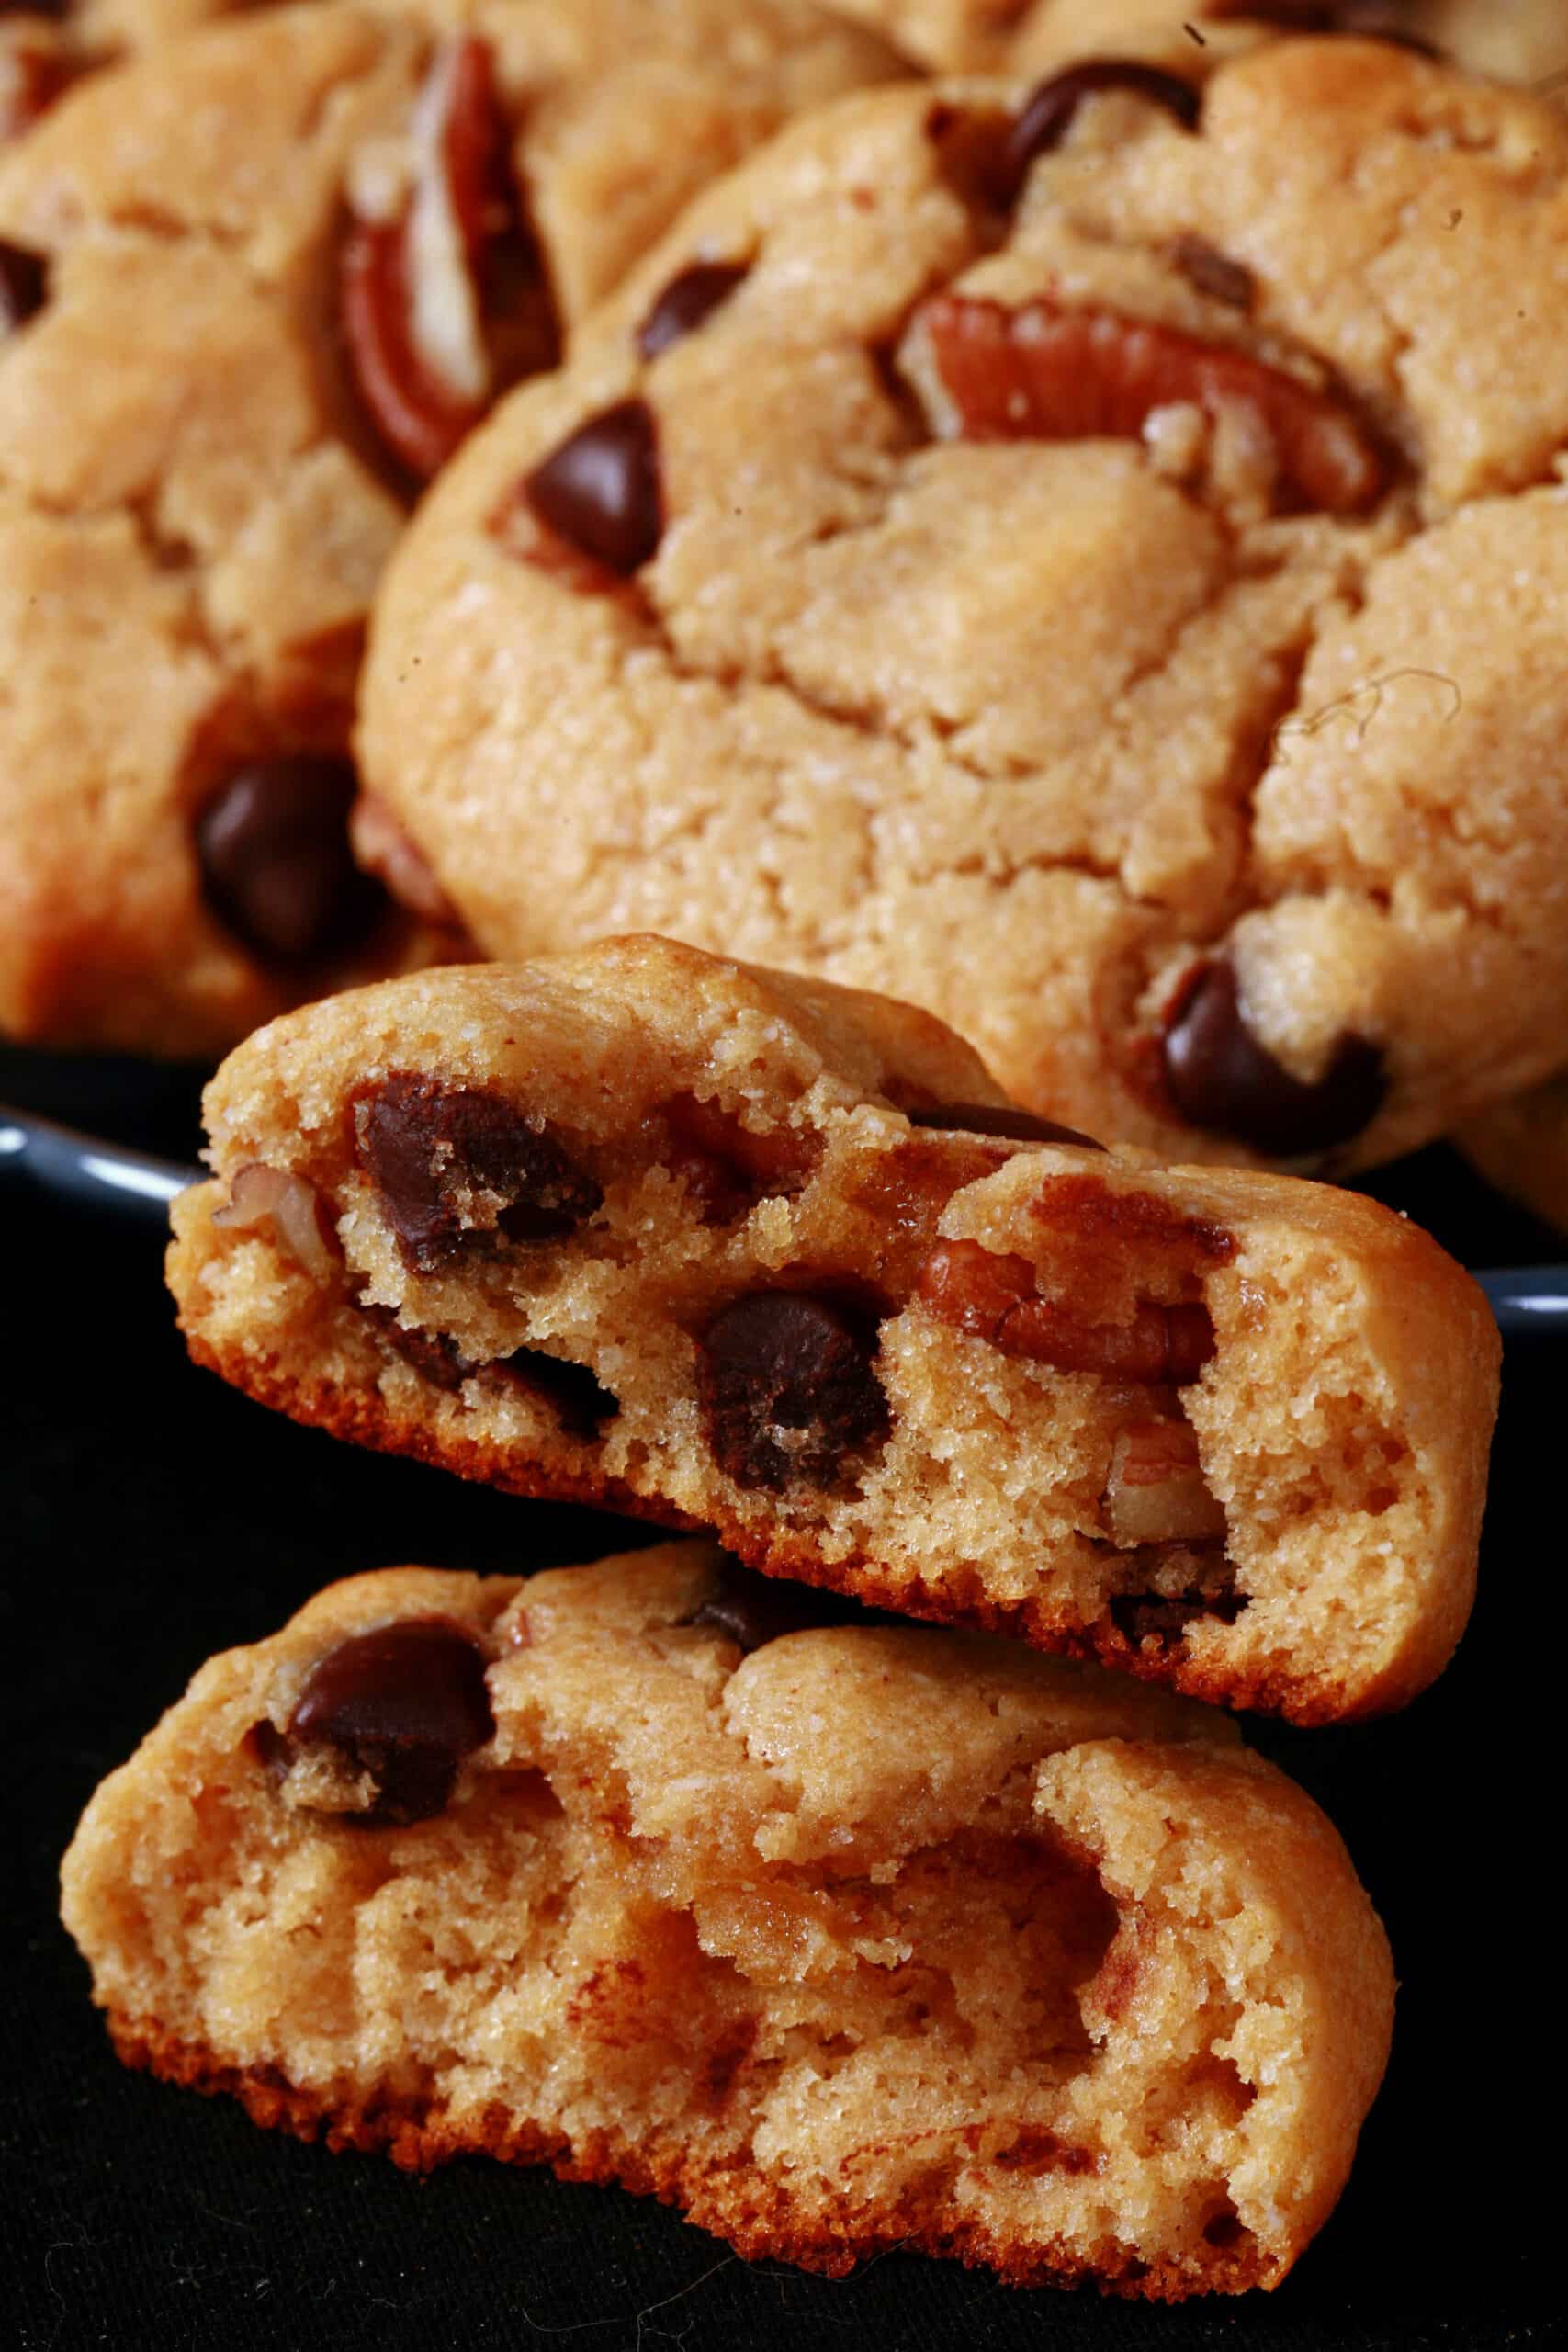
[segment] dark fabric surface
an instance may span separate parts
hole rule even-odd
[[[1562,1845],[1554,1617],[1563,1544],[1553,1508],[1563,1370],[1540,1343],[1510,1352],[1478,1612],[1456,1665],[1404,1718],[1344,1732],[1254,1735],[1334,1815],[1388,1925],[1403,1980],[1393,2061],[1341,2209],[1279,2294],[1167,2312],[1077,2295],[1018,2294],[954,2267],[891,2255],[842,2283],[743,2263],[659,2206],[473,2160],[414,2181],[381,2159],[338,2156],[255,2130],[231,2103],[197,2098],[119,2069],[88,2000],[86,1973],[55,1918],[57,1862],[83,1803],[212,1651],[266,1634],[333,1577],[400,1560],[513,1572],[592,1555],[641,1537],[620,1522],[507,1500],[416,1466],[358,1454],[269,1416],[186,1364],[163,1290],[154,1226],[87,1220],[1,1181],[7,1227],[5,1598],[11,1845],[0,2137],[4,2178],[0,2273],[24,2346],[405,2347],[571,2346],[573,2352],[856,2345],[871,2352],[938,2352],[938,2347],[1384,2346],[1532,2345],[1562,2340],[1554,2223],[1562,1968],[1553,1868]],[[1379,1184],[1482,1263],[1554,1255],[1549,1237],[1492,1203],[1445,1154],[1429,1154]]]

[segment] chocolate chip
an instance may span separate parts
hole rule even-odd
[[[713,262],[694,264],[671,280],[658,298],[637,333],[637,345],[643,358],[649,361],[699,328],[723,304],[750,274],[748,265]]]
[[[620,1413],[619,1400],[601,1385],[588,1366],[525,1347],[489,1367],[544,1398],[553,1407],[564,1433],[587,1442],[596,1438],[604,1424]]]
[[[577,549],[620,575],[630,576],[654,555],[662,537],[663,517],[656,430],[650,411],[643,401],[629,398],[604,410],[583,424],[526,477],[523,492],[536,517]]]
[[[48,296],[48,263],[44,256],[0,239],[0,334],[9,334],[28,322],[42,307]]]
[[[1106,1148],[1093,1138],[1068,1126],[1036,1116],[1021,1108],[953,1101],[908,1112],[908,1123],[915,1127],[973,1134],[1009,1140],[1073,1145],[1101,1152]]]
[[[825,1485],[840,1476],[843,1456],[869,1445],[886,1433],[887,1402],[874,1368],[876,1342],[875,1320],[852,1305],[799,1291],[773,1290],[744,1294],[715,1315],[698,1344],[698,1389],[710,1444],[720,1469],[739,1485],[780,1490],[799,1477]]]
[[[359,945],[387,906],[382,886],[355,867],[349,846],[348,820],[357,788],[354,768],[347,759],[293,752],[259,761],[235,772],[205,804],[196,820],[195,839],[203,890],[219,921],[258,956],[288,966],[308,965]]]
[[[1026,101],[1014,124],[1002,158],[1001,171],[1014,196],[1021,187],[1031,166],[1042,155],[1054,150],[1066,134],[1084,98],[1104,92],[1123,91],[1166,108],[1188,131],[1197,129],[1201,99],[1194,85],[1161,69],[1127,59],[1089,59],[1058,73],[1039,85]]]
[[[547,1134],[537,1132],[513,1104],[488,1089],[450,1088],[417,1073],[393,1072],[355,1103],[355,1152],[378,1188],[406,1264],[428,1273],[451,1261],[469,1235],[500,1230],[513,1240],[559,1238],[601,1204],[599,1185]]]
[[[1386,1091],[1380,1049],[1355,1034],[1341,1038],[1321,1079],[1310,1083],[1294,1078],[1252,1035],[1240,1010],[1237,975],[1228,960],[1199,965],[1178,990],[1167,1012],[1162,1051],[1166,1086],[1178,1111],[1192,1126],[1235,1138],[1275,1158],[1291,1158],[1325,1150],[1359,1134],[1375,1115]]]
[[[1246,311],[1250,309],[1256,294],[1256,283],[1250,269],[1196,234],[1183,233],[1173,240],[1170,249],[1172,261],[1179,272],[1196,290],[1232,308]]]
[[[761,1574],[738,1561],[727,1558],[721,1567],[718,1584],[683,1623],[717,1630],[747,1655],[784,1635],[799,1631],[846,1623],[884,1623],[880,1613],[868,1611],[845,1597]]]
[[[369,1775],[377,1789],[371,1809],[342,1817],[366,1825],[405,1824],[429,1817],[444,1810],[463,1758],[493,1737],[494,1724],[485,1686],[485,1660],[476,1642],[461,1626],[441,1617],[403,1619],[346,1641],[320,1659],[302,1689],[288,1722],[288,1737],[297,1746],[326,1744],[337,1750],[350,1770]]]

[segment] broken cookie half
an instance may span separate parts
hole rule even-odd
[[[1335,1830],[1300,1790],[1241,1746],[1228,1719],[1167,1694],[982,1637],[857,1623],[779,1633],[816,1596],[757,1577],[690,1541],[521,1581],[406,1567],[332,1586],[271,1640],[217,1657],[88,1807],[64,1866],[64,1907],[122,2058],[197,2087],[237,2093],[256,2120],[392,2155],[412,2169],[474,2150],[658,2194],[750,2256],[776,2255],[835,2275],[896,2244],[989,2265],[1016,2283],[1092,2281],[1147,2298],[1277,2283],[1334,2205],[1386,2059],[1393,1988],[1386,1939]]]
[[[1469,1611],[1496,1378],[1497,1335],[1480,1291],[1427,1237],[1374,1203],[1292,1178],[1153,1164],[1013,1110],[974,1054],[935,1019],[908,1008],[642,938],[520,967],[455,968],[338,997],[262,1030],[225,1063],[206,1099],[215,1178],[178,1203],[169,1272],[193,1354],[240,1387],[301,1420],[501,1486],[713,1528],[750,1564],[917,1615],[1013,1633],[1217,1700],[1320,1722],[1399,1704],[1442,1668]]]

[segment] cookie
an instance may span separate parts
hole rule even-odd
[[[1454,1139],[1463,1154],[1488,1182],[1550,1224],[1568,1232],[1568,1080],[1559,1077],[1525,1094],[1497,1104],[1461,1128]]]
[[[1342,1170],[1397,1154],[1551,1065],[1543,1011],[1568,995],[1568,676],[1557,656],[1568,556],[1557,455],[1568,440],[1568,315],[1545,289],[1568,226],[1568,123],[1554,110],[1382,43],[1279,41],[1219,70],[1202,94],[1155,68],[1111,68],[1111,80],[904,87],[847,101],[795,128],[699,202],[584,332],[570,367],[507,400],[423,507],[379,596],[362,705],[361,764],[488,954],[514,958],[637,928],[922,1001],[973,1039],[1014,1097],[1044,1114],[1170,1155]]]
[[[422,477],[440,464],[502,383],[555,358],[563,329],[667,222],[705,175],[730,164],[795,107],[893,68],[884,47],[792,0],[681,0],[650,15],[637,0],[514,0],[453,14],[432,3],[421,10],[323,5],[270,11],[201,31],[75,89],[0,162],[0,1028],[17,1039],[212,1054],[288,1003],[415,956],[451,950],[457,922],[411,856],[368,814],[364,831],[415,900],[423,944],[349,857],[351,707],[369,595]]]
[[[269,1641],[217,1657],[88,1807],[63,1868],[64,1908],[121,2057],[185,2085],[237,2094],[256,2120],[423,2167],[476,2151],[659,2195],[739,2249],[837,2275],[893,2246],[956,2256],[1021,2284],[1089,2282],[1155,2300],[1278,2283],[1334,2204],[1387,2057],[1393,1984],[1383,1932],[1337,1834],[1305,1795],[1207,1711],[999,1643],[905,1627],[803,1629],[764,1619],[708,1545],[684,1543],[527,1580],[395,1568],[331,1586]]]
[[[1150,1165],[1011,1110],[972,1053],[923,1014],[636,939],[530,967],[421,975],[291,1015],[238,1049],[206,1099],[215,1178],[177,1203],[169,1272],[193,1355],[252,1395],[301,1420],[502,1486],[714,1528],[749,1562],[917,1615],[1014,1633],[1209,1698],[1320,1722],[1397,1705],[1440,1669],[1470,1608],[1499,1349],[1478,1289],[1427,1237],[1379,1204],[1292,1179]]]

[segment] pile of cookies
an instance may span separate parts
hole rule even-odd
[[[1568,120],[1544,89],[1568,64],[1559,8],[1084,6],[1082,0],[317,0],[182,32],[104,9],[0,28],[0,1027],[18,1041],[227,1058],[206,1095],[212,1177],[176,1204],[169,1277],[195,1359],[293,1418],[507,1488],[648,1517],[684,1540],[526,1581],[395,1568],[332,1587],[267,1643],[218,1658],[89,1808],[65,1866],[66,1910],[121,2054],[296,2130],[424,2165],[473,2148],[659,2193],[745,2251],[839,2270],[892,2244],[1150,2298],[1278,2283],[1335,2202],[1388,2052],[1393,1980],[1384,1935],[1330,1824],[1237,1737],[1229,1709],[1324,1725],[1399,1707],[1442,1670],[1472,1603],[1499,1350],[1480,1291],[1407,1221],[1327,1182],[1455,1129],[1519,1183],[1520,1136],[1560,1130],[1568,976]]]

